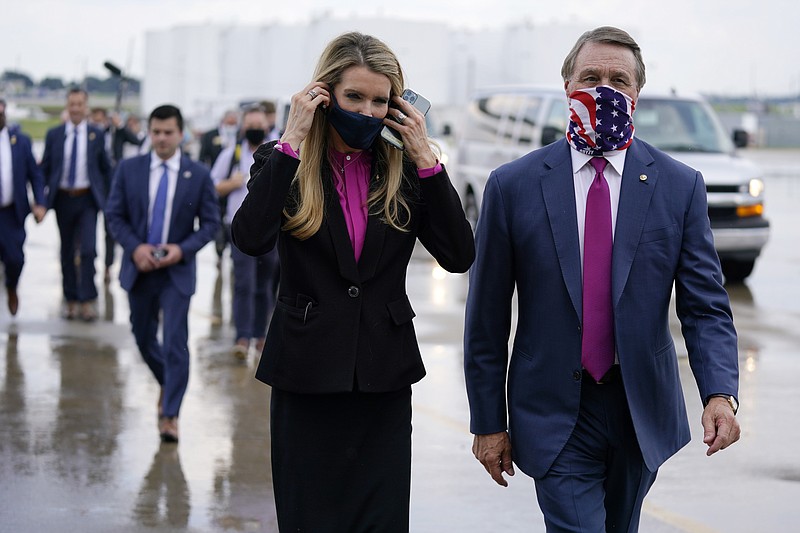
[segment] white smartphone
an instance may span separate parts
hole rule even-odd
[[[422,113],[425,116],[431,107],[430,102],[423,96],[409,89],[405,89],[401,97]],[[381,132],[381,136],[385,142],[400,150],[404,150],[404,144],[399,132],[385,125]],[[392,119],[396,121],[394,115],[389,115]],[[391,107],[397,108],[397,105],[391,105]]]

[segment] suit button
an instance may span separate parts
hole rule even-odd
[[[348,294],[351,298],[355,298],[359,296],[360,292],[359,288],[355,286],[351,286],[348,290]]]
[[[582,378],[582,373],[579,371],[574,371],[573,375],[573,379],[576,381],[580,381]]]

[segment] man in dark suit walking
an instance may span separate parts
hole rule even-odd
[[[196,253],[212,239],[220,223],[217,197],[207,167],[190,160],[180,149],[184,122],[179,109],[171,105],[162,105],[153,110],[149,119],[149,131],[153,151],[144,155],[124,160],[117,166],[106,210],[109,227],[124,251],[119,277],[121,286],[128,292],[132,329],[138,348],[161,388],[158,405],[158,428],[162,441],[178,442],[178,415],[189,377],[188,316],[190,300],[196,285]],[[162,343],[158,342],[159,314],[164,318]]]
[[[239,112],[232,110],[228,110],[224,114],[218,127],[208,131],[202,135],[200,143],[199,161],[207,165],[209,169],[213,168],[222,151],[237,144],[240,135],[239,120]],[[230,240],[229,231],[221,219],[220,228],[214,236],[215,246],[218,258],[218,267],[221,267],[222,256]],[[224,215],[227,209],[227,197],[219,197],[220,213]]]
[[[23,247],[26,236],[24,225],[27,216],[32,210],[37,223],[41,222],[46,213],[44,187],[44,180],[33,155],[30,138],[14,127],[6,127],[6,102],[0,98],[0,259],[5,267],[5,284],[7,291],[7,305],[12,316],[17,314],[19,303],[17,287],[24,263],[24,254]],[[28,186],[33,191],[34,205],[31,209],[28,193]]]
[[[741,433],[737,420],[738,363],[737,338],[708,219],[705,187],[702,175],[633,136],[632,114],[646,74],[639,46],[625,31],[603,26],[583,34],[565,60],[561,73],[572,116],[566,138],[494,170],[487,183],[476,237],[477,257],[471,275],[466,315],[465,368],[474,438],[473,452],[498,484],[507,485],[503,473],[514,475],[512,461],[535,480],[537,497],[549,532],[637,531],[643,501],[662,463],[691,440],[676,354],[667,319],[673,290],[691,367],[705,408],[701,417],[708,456],[734,443]],[[514,290],[518,296],[518,321],[510,362],[507,350]]]
[[[69,118],[67,122],[48,131],[41,166],[47,185],[47,207],[55,209],[61,242],[61,258],[63,294],[66,304],[63,316],[68,319],[80,318],[86,321],[97,319],[97,312],[94,305],[98,292],[94,281],[95,273],[97,214],[104,206],[111,169],[111,165],[105,149],[105,132],[87,123],[87,93],[83,89],[73,88],[67,94],[67,110]],[[75,267],[77,254],[79,266]]]

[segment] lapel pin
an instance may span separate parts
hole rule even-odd
[[[189,170],[185,171],[184,172],[182,175],[184,179],[185,177],[186,179],[191,178],[191,171],[187,171]]]
[[[90,132],[89,136],[89,140],[92,141],[95,139],[95,134],[94,132]]]
[[[647,179],[647,175],[643,174],[642,173],[639,177],[639,180],[642,182],[646,182],[648,178]]]
[[[15,145],[17,140],[16,135],[12,135],[10,138],[10,143],[11,145]]]

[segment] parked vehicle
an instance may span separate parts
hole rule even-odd
[[[764,186],[759,169],[752,162],[736,154],[736,148],[747,146],[747,133],[735,130],[732,140],[726,133],[713,110],[700,96],[643,93],[637,102],[634,116],[635,136],[668,153],[673,157],[702,172],[708,192],[708,210],[716,247],[726,282],[740,282],[751,274],[756,260],[769,237],[769,222],[764,217]],[[526,153],[562,138],[567,127],[569,113],[564,90],[532,87],[505,87],[480,91],[469,104],[465,124],[458,141],[455,169],[457,173],[455,180],[468,216],[474,224],[477,220],[486,179],[493,169]]]

